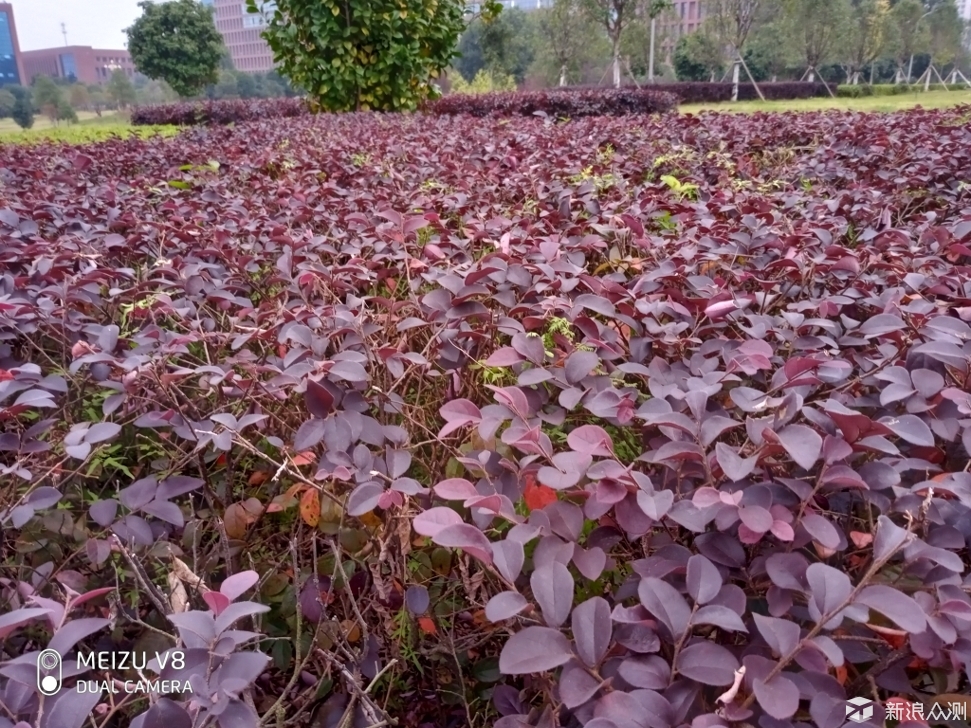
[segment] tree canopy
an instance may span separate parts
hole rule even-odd
[[[192,96],[208,85],[217,82],[219,64],[224,52],[224,43],[214,24],[212,9],[192,0],[174,0],[161,4],[145,0],[138,4],[144,13],[126,31],[128,38],[128,48],[137,69],[149,78],[165,80],[182,97]]]

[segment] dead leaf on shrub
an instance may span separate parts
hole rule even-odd
[[[427,635],[433,635],[437,633],[437,628],[433,619],[429,617],[420,617],[417,621],[422,632]]]
[[[248,480],[248,484],[251,486],[260,486],[270,477],[270,473],[268,471],[258,470],[252,473]]]
[[[316,527],[320,520],[321,509],[319,492],[313,489],[307,489],[300,498],[300,515],[304,522],[309,526]]]
[[[239,539],[244,538],[248,527],[257,521],[263,510],[263,504],[256,498],[250,498],[240,503],[234,503],[227,507],[224,517],[224,524],[228,538]]]

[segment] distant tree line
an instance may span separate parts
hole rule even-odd
[[[682,21],[673,4],[664,0],[555,0],[550,7],[528,12],[506,7],[495,20],[473,20],[461,36],[450,76],[460,75],[466,85],[489,76],[499,79],[510,77],[526,87],[647,81],[650,58],[650,26],[655,18],[655,79],[708,81],[728,79],[738,67],[743,80],[747,80],[746,67],[756,81],[818,79],[850,85],[911,82],[923,77],[927,83],[947,78],[953,69],[968,72],[968,31],[954,0],[701,0],[707,12],[697,31],[683,35],[677,30]]]

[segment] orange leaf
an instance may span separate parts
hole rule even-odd
[[[248,484],[251,486],[260,486],[270,477],[270,473],[268,471],[258,470],[252,473],[248,480]]]
[[[867,627],[879,635],[894,649],[899,649],[903,647],[907,637],[907,632],[900,630],[867,623]]]
[[[524,500],[528,511],[540,509],[556,501],[557,497],[556,493],[551,487],[536,483],[536,477],[534,473],[527,473],[525,477]]]
[[[312,451],[306,451],[299,454],[293,458],[293,465],[300,466],[314,463],[316,460],[316,454]]]
[[[312,527],[316,527],[319,523],[321,511],[320,498],[319,493],[315,490],[309,489],[303,493],[300,499],[300,514],[305,523]]]
[[[852,541],[857,548],[864,548],[873,542],[873,536],[872,534],[856,531],[850,531],[850,537]]]
[[[429,635],[433,635],[437,633],[437,628],[433,619],[429,617],[420,617],[418,620],[418,624],[423,633]]]
[[[840,685],[845,685],[848,676],[846,667],[843,665],[834,668],[835,676]]]
[[[228,461],[227,454],[223,453],[216,458],[214,465],[215,467],[226,466]]]

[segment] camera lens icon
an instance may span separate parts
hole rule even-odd
[[[62,683],[62,661],[60,656],[55,650],[44,650],[37,656],[37,672],[38,688],[42,694],[49,696],[56,694],[60,690]]]

